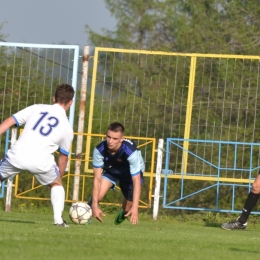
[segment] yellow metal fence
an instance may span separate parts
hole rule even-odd
[[[94,148],[100,141],[104,140],[105,135],[97,134],[91,134],[91,135],[84,133],[83,134],[75,133],[75,137],[72,146],[68,166],[68,170],[63,177],[63,182],[66,192],[66,202],[73,202],[73,194],[75,188],[74,184],[76,179],[79,179],[78,192],[78,196],[77,201],[87,201],[91,195],[93,176],[92,161],[92,152]],[[155,163],[156,143],[156,138],[146,138],[127,136],[126,138],[130,139],[136,142],[138,147],[142,152],[146,166],[146,170],[144,174],[145,179],[143,191],[146,191],[142,193],[139,207],[144,208],[150,208],[151,204],[153,189]],[[46,187],[42,186],[30,173],[22,173],[16,176],[14,183],[14,195],[16,198],[42,200],[50,200]],[[100,204],[120,205],[122,196],[117,188],[114,194],[110,194],[110,198]],[[77,143],[77,137],[79,136],[83,137],[82,148],[83,153],[79,154],[74,153]],[[80,166],[80,170],[78,174],[75,174],[76,161]],[[85,153],[91,154],[91,155],[86,161],[85,157]],[[91,143],[88,147],[86,143],[88,139]],[[113,198],[115,194],[117,198]],[[91,151],[87,150],[85,149],[90,149]]]

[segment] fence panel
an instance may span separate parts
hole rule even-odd
[[[84,130],[85,135],[84,162],[81,170],[83,175],[90,174],[92,150],[95,142],[92,138],[99,142],[102,138],[94,135],[103,135],[108,125],[113,121],[121,121],[125,126],[127,136],[136,137],[137,145],[142,145],[142,139],[176,138],[183,139],[182,149],[177,150],[173,160],[175,165],[179,165],[178,171],[187,174],[191,169],[195,172],[202,170],[208,173],[201,180],[210,181],[220,174],[221,179],[226,174],[229,183],[240,183],[247,178],[248,163],[251,159],[259,166],[259,146],[254,145],[252,155],[250,150],[252,144],[258,143],[260,131],[260,124],[257,117],[260,106],[259,75],[260,67],[260,56],[225,55],[157,52],[137,50],[129,50],[97,47],[93,56],[88,58],[93,62],[91,86],[87,86],[86,113],[88,120]],[[0,115],[2,119],[23,106],[38,102],[49,103],[53,87],[58,82],[72,78],[75,86],[76,70],[74,61],[78,59],[77,51],[69,46],[56,46],[59,50],[54,50],[51,46],[41,45],[11,45],[0,43],[1,71],[0,92],[0,102],[4,105]],[[241,171],[232,172],[218,169],[209,164],[202,163],[201,157],[210,161],[220,157],[220,164],[228,165],[229,159],[239,155],[238,161]],[[239,145],[235,153],[232,145],[224,144],[221,149],[221,156],[215,145],[193,145],[187,140],[193,140],[246,143],[251,145]],[[145,145],[142,151],[147,164],[148,174],[152,180],[155,175],[154,170],[156,166],[153,160],[155,149]],[[70,113],[70,120],[73,125],[75,110]],[[196,155],[190,164],[191,157],[187,151],[191,151]],[[0,150],[3,154],[4,141],[2,137]],[[181,179],[175,178],[183,191]],[[154,187],[149,186],[149,195]],[[73,165],[69,174],[73,174]],[[195,178],[189,180],[201,182]],[[71,157],[72,165],[75,158]],[[169,170],[173,164],[171,160]],[[228,187],[233,194],[232,188]]]
[[[36,44],[16,43],[0,42],[0,121],[2,122],[14,113],[28,106],[38,103],[53,104],[53,95],[57,85],[61,83],[67,83],[72,85],[76,91],[78,76],[78,68],[79,46],[71,45],[56,45]],[[8,130],[6,135],[0,136],[0,158],[2,158],[9,147],[11,137]],[[74,123],[75,107],[76,101],[71,107],[69,113],[69,120],[72,127]],[[0,196],[3,197],[5,184],[3,183]]]
[[[65,202],[71,202],[79,200],[82,201],[88,201],[88,199],[91,195],[92,191],[93,174],[92,161],[92,156],[85,160],[84,158],[84,154],[76,154],[76,138],[74,138],[72,146],[71,155],[68,166],[68,172],[65,173],[63,177],[63,182],[66,192]],[[146,170],[144,174],[144,180],[143,189],[147,192],[142,192],[139,208],[150,208],[151,206],[154,171],[153,167],[155,158],[154,157],[156,147],[156,139],[152,138],[144,138],[128,136],[126,137],[138,143],[138,147],[141,151],[143,153],[150,151],[150,153],[145,155],[146,157]],[[17,198],[39,200],[50,200],[49,193],[49,188],[43,186],[33,177],[29,174],[24,173],[24,174],[16,176],[14,196]],[[100,204],[109,205],[121,205],[122,201],[122,196],[117,187],[115,190],[110,192]],[[73,199],[73,193],[76,162],[80,162],[80,174],[76,176],[79,177],[79,195],[77,199]],[[96,134],[92,134],[90,140],[92,141],[90,146],[94,148],[99,142],[105,138],[105,135]],[[75,136],[82,135],[83,139],[83,148],[87,147],[86,143],[88,134],[74,133]],[[87,171],[83,170],[87,168]]]
[[[227,141],[203,140],[172,138],[168,138],[166,144],[165,169],[163,170],[165,174],[164,185],[163,208],[190,210],[200,210],[220,212],[227,212],[240,213],[243,206],[241,198],[243,194],[246,195],[249,191],[252,183],[260,167],[258,161],[260,155],[259,150],[260,143],[231,142]],[[184,143],[188,143],[189,150],[184,148]],[[260,214],[257,210],[252,214]],[[186,155],[183,161],[184,154]]]

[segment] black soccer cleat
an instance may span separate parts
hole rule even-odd
[[[244,230],[246,228],[247,224],[247,222],[243,224],[237,220],[233,221],[232,221],[228,223],[224,223],[220,226],[224,229],[227,230],[235,230],[233,229]]]
[[[67,221],[63,220],[63,223],[59,224],[57,223],[53,224],[56,226],[68,228],[70,226],[65,222]]]

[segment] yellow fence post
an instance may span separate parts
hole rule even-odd
[[[191,58],[190,71],[189,79],[188,94],[187,100],[186,117],[185,124],[184,139],[189,139],[190,135],[191,120],[192,114],[193,99],[195,84],[196,64],[197,58],[196,56],[192,56]],[[184,141],[183,146],[182,165],[182,171],[181,169],[182,174],[186,175],[187,170],[188,150],[189,143],[188,141]]]

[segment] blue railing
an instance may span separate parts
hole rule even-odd
[[[166,138],[165,168],[162,172],[164,176],[163,208],[219,212],[227,212],[240,213],[242,208],[236,208],[236,188],[241,187],[249,193],[254,178],[253,173],[259,170],[260,147],[260,143],[232,142],[226,141],[204,140],[173,138]],[[200,201],[200,206],[194,207],[195,196],[210,189],[216,189],[215,200],[214,205],[210,205],[210,208],[200,207],[204,203]],[[231,187],[230,200],[231,207],[226,209],[221,208],[219,204],[221,186],[226,186]],[[185,187],[186,183],[191,180],[196,181],[204,181],[208,186],[189,193]],[[172,179],[180,179],[179,187],[173,187],[179,189],[179,197],[175,197],[171,199],[173,191],[169,189]],[[189,203],[184,203],[186,199],[194,197],[192,205],[186,205]],[[260,214],[260,212],[255,211],[251,214]]]

